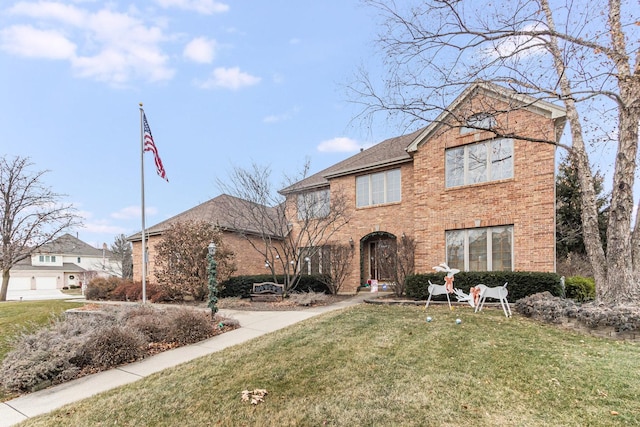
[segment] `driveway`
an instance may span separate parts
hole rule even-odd
[[[65,294],[59,290],[13,290],[9,289],[7,293],[7,301],[29,301],[40,300],[63,299],[80,299],[85,298],[81,295],[71,295]]]

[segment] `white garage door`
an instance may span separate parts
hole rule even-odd
[[[8,290],[30,290],[31,288],[31,278],[29,277],[10,277],[9,281]]]
[[[39,290],[48,290],[57,289],[57,282],[56,277],[37,277],[36,280],[36,289]]]

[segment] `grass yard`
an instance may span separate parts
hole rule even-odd
[[[180,366],[25,422],[24,426],[306,426],[587,426],[640,425],[640,390],[640,345],[597,338],[566,331],[517,316],[507,320],[499,309],[474,314],[470,308],[457,308],[452,313],[445,307],[430,307],[428,312],[434,321],[427,323],[423,307],[407,306],[362,305],[319,316],[285,329]],[[241,400],[242,390],[266,389],[268,393],[257,406]],[[456,326],[455,317],[462,319],[462,324]]]

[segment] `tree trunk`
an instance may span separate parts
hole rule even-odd
[[[607,264],[598,225],[598,212],[593,178],[583,138],[583,133],[579,115],[572,93],[571,85],[565,72],[564,56],[559,47],[558,40],[555,36],[550,36],[547,46],[552,56],[555,69],[559,79],[560,92],[564,103],[572,137],[572,154],[574,158],[582,196],[582,213],[583,239],[587,256],[593,269],[596,289],[607,285]],[[551,31],[555,31],[555,25],[553,15],[548,0],[541,0],[541,6],[547,20],[547,25]]]
[[[7,299],[8,286],[10,275],[10,270],[8,269],[3,269],[2,286],[1,284],[0,291],[0,301],[6,301]]]

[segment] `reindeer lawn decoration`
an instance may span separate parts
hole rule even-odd
[[[470,288],[470,294],[468,295],[457,288],[454,292],[458,301],[465,301],[475,308],[475,312],[481,311],[484,305],[486,298],[490,298],[499,300],[504,313],[506,317],[511,317],[512,313],[507,298],[508,292],[507,287],[508,281],[503,286],[495,287],[488,287],[484,284],[480,284],[474,287]]]
[[[461,270],[450,268],[446,263],[442,263],[438,266],[433,267],[433,269],[439,272],[446,272],[447,274],[445,278],[445,285],[436,285],[429,281],[429,286],[428,288],[429,294],[428,298],[426,302],[425,311],[428,307],[432,296],[442,295],[442,294],[446,295],[448,303],[450,309],[452,309],[449,294],[453,293],[455,292],[453,287],[454,275]]]

